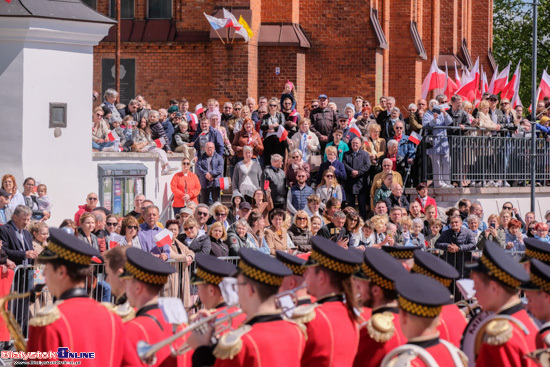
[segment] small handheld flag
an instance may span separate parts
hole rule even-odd
[[[114,232],[109,236],[109,248],[113,248],[119,246],[120,241],[125,237]]]
[[[419,134],[415,132],[411,132],[410,136],[409,137],[409,141],[410,141],[416,145],[419,145],[420,141],[422,140],[422,136]]]
[[[288,131],[283,127],[285,126],[280,125],[277,132],[277,138],[278,136],[280,143],[288,138]]]
[[[120,138],[116,132],[115,130],[111,130],[108,135],[109,140],[111,141],[120,140]]]
[[[218,178],[221,191],[222,190],[228,189],[230,186],[230,182],[229,177],[221,177],[219,178]]]
[[[297,111],[295,110],[297,109],[293,109],[291,113],[289,115],[290,117],[294,117],[298,115]]]
[[[163,230],[156,234],[154,237],[155,242],[158,247],[162,247],[166,245],[171,245],[172,241],[173,234],[170,230],[166,229],[163,229]]]
[[[158,148],[163,148],[166,143],[164,138],[162,137],[158,139],[153,140]]]
[[[349,131],[359,137],[363,136],[362,135],[359,129],[355,123],[355,122],[350,125],[350,129]]]
[[[198,115],[199,115],[204,112],[204,109],[202,104],[198,104],[195,108],[195,114]]]

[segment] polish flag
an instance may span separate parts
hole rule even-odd
[[[495,81],[498,74],[498,64],[493,74],[491,81],[489,85],[488,92],[492,94],[494,94],[494,91]]]
[[[154,140],[155,143],[158,148],[163,148],[166,143],[164,138],[162,137]]]
[[[109,134],[108,135],[109,140],[111,141],[120,140],[120,138],[116,132],[117,131],[111,130]]]
[[[474,66],[469,74],[467,78],[462,80],[463,83],[461,87],[457,90],[456,94],[461,96],[471,102],[475,101],[476,91],[478,88],[480,78],[479,67],[479,57]]]
[[[278,136],[280,143],[288,138],[288,131],[283,127],[285,126],[280,125],[277,132],[277,138]]]
[[[230,181],[229,177],[220,177],[219,179],[218,177],[220,189],[222,190],[229,189],[230,187]]]
[[[495,80],[493,94],[498,94],[503,91],[508,83],[508,77],[510,69],[510,63],[503,71],[499,73]]]
[[[166,245],[171,245],[172,242],[173,232],[167,229],[163,229],[163,230],[156,234],[154,237],[155,242],[158,247],[162,247]]]
[[[415,132],[411,132],[411,133],[408,140],[415,144],[415,145],[419,145],[422,139],[422,136],[419,134]]]
[[[449,101],[451,98],[459,88],[455,82],[448,76],[448,72],[447,63],[445,72],[446,76],[446,87],[445,85],[444,94],[448,97]],[[455,63],[455,68],[456,66],[456,61]]]
[[[459,88],[460,88],[462,84],[461,83],[461,79],[458,73],[458,70],[456,65],[456,61],[454,62],[455,70],[455,83],[458,89]]]
[[[442,89],[445,84],[445,73],[438,68],[436,61],[434,56],[434,59],[432,63],[429,71],[423,82],[422,87],[422,99],[426,99],[428,92],[434,89]]]
[[[501,94],[501,99],[504,98],[510,99],[513,98],[516,89],[519,89],[519,85],[520,65],[520,61],[517,66],[515,71],[512,77],[509,82],[503,90]]]
[[[549,96],[550,98],[550,75],[546,72],[548,71],[544,70],[542,76],[541,81],[537,90],[537,102],[540,100],[544,99],[544,97]]]
[[[191,130],[195,131],[197,130],[197,126],[199,126],[198,118],[196,114],[191,113],[190,116],[190,118],[188,122],[191,127]]]
[[[96,256],[93,256],[91,259],[91,261],[98,264],[102,264],[103,263],[101,259]]]
[[[204,109],[202,104],[198,104],[195,108],[195,114],[198,115],[199,115],[204,112]]]
[[[296,117],[298,114],[296,110],[297,109],[293,109],[291,113],[288,115],[291,117]]]
[[[482,68],[481,79],[481,94],[482,94],[488,91],[489,87],[487,80],[487,77],[485,72]]]
[[[123,236],[118,234],[114,232],[109,236],[109,248],[113,248],[119,246],[120,241],[125,237]],[[128,245],[130,245],[129,243]]]
[[[362,136],[360,130],[355,123],[352,123],[349,128],[350,128],[350,132],[355,134],[356,136],[360,137]]]
[[[516,81],[516,87],[514,90],[514,94],[510,102],[511,103],[511,107],[514,109],[519,105],[523,106],[519,97],[519,88],[520,84],[521,70],[519,70],[518,77]]]
[[[226,18],[227,22],[226,21],[225,27],[227,28],[231,27],[235,29],[235,31],[239,31],[242,27],[242,25],[240,24],[232,13],[224,8],[223,9],[224,18]]]

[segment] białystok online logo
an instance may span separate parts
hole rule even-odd
[[[73,352],[69,350],[69,348],[64,347],[60,347],[56,352],[52,351],[46,352],[24,352],[2,351],[1,354],[1,358],[6,359],[21,359],[25,360],[38,359],[42,359],[46,360],[51,359],[95,359],[95,352]]]

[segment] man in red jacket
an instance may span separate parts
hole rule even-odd
[[[80,225],[79,221],[82,214],[86,212],[91,212],[95,209],[98,204],[98,196],[97,194],[92,192],[88,194],[86,200],[86,204],[78,206],[79,210],[75,213],[74,220],[76,225],[78,226]]]

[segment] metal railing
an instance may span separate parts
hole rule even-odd
[[[500,180],[510,182],[531,181],[531,157],[532,151],[530,138],[517,138],[509,136],[489,136],[483,135],[488,132],[484,129],[467,128],[463,130],[456,127],[436,127],[432,130],[447,130],[448,151],[450,162],[449,172],[442,171],[440,175],[440,181],[455,181],[461,184],[465,181],[482,183],[484,187],[487,182]],[[537,138],[535,154],[536,164],[536,182],[550,180],[550,144],[545,139]],[[427,152],[432,144],[436,146],[442,137],[429,134],[425,132],[419,151],[423,153],[422,168],[422,181],[434,179],[433,172],[428,172],[428,162],[430,156]],[[460,135],[452,135],[448,133],[457,129],[461,130]]]

